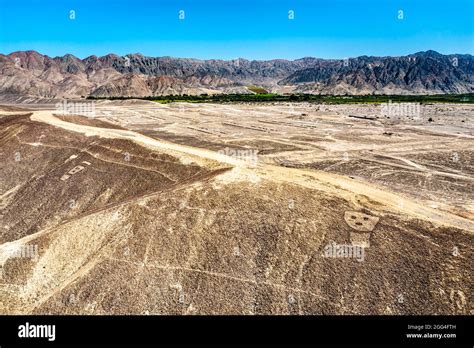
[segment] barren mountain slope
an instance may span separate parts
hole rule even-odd
[[[285,92],[325,94],[424,94],[473,93],[474,60],[472,55],[464,54],[443,55],[433,51],[420,52],[402,57],[371,57],[363,56],[337,60],[333,59],[305,58],[291,61],[280,59],[262,61],[239,59],[229,60],[205,60],[165,57],[146,57],[140,54],[121,56],[110,54],[102,57],[90,56],[82,60],[69,54],[52,58],[34,51],[20,51],[0,56],[0,95],[15,95],[51,98],[77,98],[82,96],[109,97],[139,97],[176,94],[253,93],[248,87],[254,85],[263,87],[269,91],[281,93]]]

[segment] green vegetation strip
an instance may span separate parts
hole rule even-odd
[[[244,102],[308,102],[332,104],[374,103],[399,102],[430,103],[474,103],[474,94],[455,94],[433,95],[366,95],[350,96],[318,95],[306,94],[284,95],[265,93],[260,94],[225,94],[209,95],[205,94],[199,95],[174,95],[141,97],[94,97],[90,96],[86,99],[97,100],[118,100],[137,99],[148,100],[163,103],[179,102],[204,103],[202,102],[215,103]]]

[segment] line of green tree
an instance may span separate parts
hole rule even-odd
[[[97,100],[118,100],[137,99],[148,100],[162,103],[179,102],[199,102],[220,103],[243,102],[308,102],[334,104],[361,103],[373,103],[400,102],[437,103],[474,103],[474,93],[466,94],[450,94],[428,95],[353,95],[324,95],[302,94],[285,95],[267,93],[263,94],[220,94],[210,95],[206,94],[196,95],[173,95],[140,97],[96,97],[90,96],[86,99]]]

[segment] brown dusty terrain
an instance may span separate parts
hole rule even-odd
[[[472,105],[426,105],[421,120],[391,119],[381,116],[377,106],[359,105],[325,106],[305,104],[249,105],[151,104],[97,106],[95,118],[55,115],[55,111],[0,109],[0,225],[0,313],[75,314],[473,314],[472,293],[474,225],[472,139]],[[363,259],[326,257],[323,250],[331,243],[365,246]],[[221,150],[256,150],[257,159],[223,155]],[[14,257],[15,252],[27,246],[37,246],[38,254],[36,258]],[[348,115],[375,116],[376,121],[355,118]]]

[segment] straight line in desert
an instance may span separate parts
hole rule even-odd
[[[177,144],[148,137],[144,135],[129,130],[102,128],[75,124],[61,120],[54,116],[52,111],[37,111],[31,116],[31,120],[46,123],[61,128],[75,132],[82,133],[88,136],[97,136],[105,138],[124,139],[132,141],[153,149],[158,149],[169,153],[170,151],[178,154],[178,158],[183,159],[179,154],[186,154],[197,157],[196,161],[199,163],[199,158],[210,160],[235,166],[241,165],[242,161],[233,158],[213,151]],[[209,164],[205,162],[204,165]]]
[[[244,174],[249,173],[271,180],[304,186],[309,188],[327,191],[341,195],[350,200],[356,195],[364,195],[377,202],[384,204],[393,211],[429,221],[435,224],[455,227],[474,233],[474,222],[451,213],[440,211],[423,205],[413,200],[359,181],[336,174],[313,170],[308,170],[282,167],[261,163],[255,168],[240,160],[210,150],[177,144],[153,138],[128,130],[103,128],[81,125],[68,122],[59,119],[53,115],[53,111],[35,111],[31,117],[33,121],[42,122],[71,131],[82,133],[88,136],[97,136],[107,138],[127,139],[152,149],[158,149],[168,153],[172,152],[183,162],[194,162],[209,166],[211,161],[228,164],[234,166]]]

